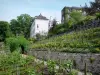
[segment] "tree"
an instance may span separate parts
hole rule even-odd
[[[5,39],[6,38],[10,36],[10,30],[9,26],[10,24],[8,22],[4,21],[0,21],[0,41],[4,41]]]
[[[95,2],[91,2],[90,5],[91,3],[91,10],[90,14],[93,14],[97,12],[100,12],[100,0],[95,0]]]
[[[22,54],[27,52],[29,43],[27,39],[22,36],[18,36],[16,37],[12,37],[6,38],[5,43],[5,45],[9,47],[10,51],[13,52],[18,50],[19,52],[19,49]],[[20,49],[21,47],[21,51]]]
[[[26,14],[22,14],[19,16],[17,16],[17,19],[12,19],[10,23],[11,25],[11,29],[14,34],[17,35],[23,34],[26,38],[28,38],[30,34],[30,28],[32,24],[32,17],[30,15]]]
[[[10,27],[12,31],[12,33],[16,35],[19,34],[20,34],[20,27],[16,19],[12,19],[10,23],[11,24]]]
[[[95,0],[95,2],[90,2],[90,7],[85,6],[85,11],[86,11],[88,15],[92,15],[96,13],[100,12],[100,0]]]
[[[83,12],[76,11],[72,11],[70,14],[70,19],[72,22],[72,24],[75,24],[85,19],[85,16],[81,13]]]
[[[53,19],[52,25],[53,29],[57,24],[57,23],[56,19]]]
[[[42,35],[39,33],[36,34],[36,39],[39,40],[41,39]]]
[[[53,19],[51,27],[49,31],[49,34],[50,36],[53,35],[53,34],[55,30],[55,26],[56,28],[57,23],[56,19]]]

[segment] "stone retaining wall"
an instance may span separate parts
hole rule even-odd
[[[57,52],[43,51],[39,51],[31,50],[27,53],[34,56],[39,59],[48,60],[49,59],[59,61],[59,59],[62,63],[64,60],[73,60],[76,65],[73,66],[77,68],[76,69],[83,71],[84,71],[85,62],[86,64],[87,62],[87,66],[88,72],[94,73],[92,74],[94,75],[100,75],[100,54],[93,54],[89,53],[85,54],[77,53],[71,53]]]

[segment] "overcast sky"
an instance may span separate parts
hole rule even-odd
[[[64,6],[68,6],[72,7],[70,6],[75,6],[79,7],[80,5],[83,6],[84,6],[86,2],[88,6],[90,1],[95,1],[93,0],[0,0],[0,20],[2,20],[10,22],[11,19],[17,19],[15,18],[21,14],[26,14],[24,13],[28,14],[33,17],[39,15],[40,13],[48,18],[50,18],[51,15],[53,19],[54,18],[56,18],[59,22],[61,19],[61,11]]]

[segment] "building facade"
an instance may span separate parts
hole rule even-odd
[[[85,11],[84,13],[83,8],[79,7],[66,7],[66,6],[62,9],[61,14],[61,23],[63,23],[68,22],[68,21],[70,17],[70,13],[73,11],[83,12],[85,15]]]
[[[39,16],[35,16],[34,20],[31,26],[30,37],[33,38],[31,37],[36,37],[36,33],[37,35],[38,33],[42,35],[47,35],[49,29],[50,23],[49,19],[48,19],[44,16],[43,16],[40,14]]]

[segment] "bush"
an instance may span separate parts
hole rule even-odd
[[[78,75],[78,71],[77,70],[73,70],[67,75]]]
[[[48,68],[51,75],[54,75],[55,74],[55,70],[56,62],[51,60],[50,59],[47,63]]]
[[[33,62],[34,59],[32,58],[34,57],[28,56],[25,58],[23,58],[23,57],[19,52],[15,51],[13,53],[5,54],[0,54],[0,75],[13,75],[11,74],[15,75],[19,73],[19,75],[36,75],[33,66],[32,68],[32,64],[28,64],[32,62]]]
[[[7,37],[11,36],[10,33],[9,23],[5,21],[0,21],[0,41],[4,41]]]
[[[22,51],[24,47],[24,51],[27,52],[28,47],[29,43],[29,41],[25,38],[22,36],[18,36],[17,39],[18,39],[19,47],[21,47]]]
[[[99,19],[100,19],[100,13],[96,13],[96,18]]]
[[[20,47],[23,51],[24,50],[25,53],[28,48],[28,46],[29,42],[22,36],[17,36],[19,37],[10,37],[6,39],[5,44],[9,47],[11,52],[16,51],[14,50],[19,50]],[[22,49],[22,47],[23,47],[23,48]]]
[[[18,39],[14,37],[10,37],[8,38],[7,38],[5,42],[8,47],[9,47],[11,52],[12,52],[18,49],[19,45]]]
[[[36,38],[30,38],[28,39],[31,43],[35,43],[37,41]]]
[[[95,19],[95,16],[92,16],[88,15],[87,17],[86,15],[85,21],[87,22],[92,20]]]

